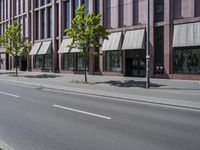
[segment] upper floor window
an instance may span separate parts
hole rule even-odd
[[[35,33],[36,35],[36,39],[39,39],[39,32],[40,34],[39,29],[39,24],[40,20],[39,11],[36,11],[36,29],[35,27],[36,31]]]
[[[86,10],[85,14],[87,15],[89,12],[89,0],[83,0],[82,3],[86,6]]]
[[[41,38],[45,38],[45,35],[46,31],[45,33],[46,28],[46,24],[44,23],[46,23],[45,18],[45,9],[42,9],[41,12],[41,24],[42,22],[41,27]]]
[[[155,22],[159,22],[164,21],[164,0],[155,0],[155,11],[154,9],[155,15],[155,19],[154,17],[155,21]]]
[[[195,16],[200,16],[200,0],[195,0]]]
[[[182,16],[181,9],[182,5],[181,7],[182,3],[182,0],[173,0],[173,18],[176,19],[180,19]]]
[[[40,2],[41,6],[45,4],[45,0],[40,0]]]
[[[139,23],[139,1],[137,0],[133,0],[133,23],[134,25],[138,25]]]
[[[48,10],[48,37],[52,37],[53,28],[52,21],[52,7],[49,7]]]
[[[106,0],[104,4],[104,8],[106,11],[106,15],[103,16],[105,16],[104,20],[104,24],[107,28],[111,28],[111,0]]]
[[[66,1],[65,4],[65,28],[70,28],[70,5],[69,1]]]
[[[36,0],[36,7],[39,7],[40,5],[40,0]]]
[[[74,0],[73,3],[73,17],[77,16],[76,15],[76,10],[79,6],[79,0]]]
[[[46,0],[46,2],[47,4],[52,2],[52,0]]]
[[[95,0],[95,14],[99,14],[100,13],[100,9],[99,0]]]

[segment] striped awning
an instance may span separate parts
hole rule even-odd
[[[198,23],[193,23],[185,24],[175,25],[174,28],[173,43],[173,47],[183,47],[196,46],[200,46],[200,22],[196,22]]]
[[[58,53],[76,53],[80,52],[80,50],[73,48],[72,49],[66,46],[72,44],[73,40],[74,39],[64,39],[62,42],[60,47]]]
[[[51,54],[51,49],[52,49],[51,45],[51,41],[46,41],[48,42],[43,42],[43,43],[38,53],[36,54],[40,55]]]
[[[115,33],[111,33],[108,37],[108,40],[104,40],[103,42],[102,49],[100,50],[104,51],[119,50],[121,49],[122,36],[122,32],[113,32]]]
[[[145,31],[144,29],[140,29],[138,30],[134,30],[126,31],[123,44],[122,49],[123,50],[139,49],[145,49],[144,40],[145,35]]]
[[[32,48],[29,54],[30,55],[36,55],[38,52],[40,48],[42,43],[40,41],[39,43],[35,43]]]

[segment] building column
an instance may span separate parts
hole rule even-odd
[[[149,66],[150,72],[150,76],[152,77],[154,73],[154,51],[155,53],[154,44],[154,0],[150,0],[150,47],[149,51],[150,59]]]
[[[31,20],[31,16],[30,9],[31,11],[30,5],[31,7],[31,1],[28,1],[24,4],[26,4],[25,9],[26,7],[27,20],[25,21],[28,21],[24,24],[28,25],[25,27],[29,29],[27,29],[28,31],[28,37],[27,38],[28,42],[31,42],[32,33],[31,30],[32,30],[31,25],[32,24]],[[30,71],[31,69],[31,56],[28,55],[27,58],[27,70]]]
[[[59,37],[58,46],[60,46],[62,42],[64,33],[64,22],[66,21],[62,21],[65,19],[64,8],[64,2],[61,0],[60,0],[58,6],[59,4],[59,8],[57,9],[59,9],[58,13],[59,13],[58,17],[59,15],[58,19],[59,17],[57,28],[59,28],[59,32],[58,35]],[[58,62],[59,62],[58,66],[58,70],[61,71],[62,69],[62,54],[58,54],[59,59]]]
[[[57,24],[57,18],[56,20],[57,16],[56,5],[56,1],[52,1],[52,27],[53,29],[52,33],[53,31],[52,36],[52,72],[56,72],[58,69],[58,65],[57,60],[58,62],[57,51],[57,47],[56,36],[57,26],[58,22]]]
[[[106,12],[104,6],[105,1],[103,0],[99,0],[99,5],[100,9],[99,7],[100,14],[102,14],[101,25],[105,25],[105,19],[106,13],[105,15]],[[103,64],[104,66],[103,59],[103,53],[104,55],[103,50],[102,52],[100,48],[99,55],[100,53],[99,60],[99,71],[102,75],[103,71]],[[99,41],[102,43],[103,43],[103,40]]]
[[[95,60],[94,56],[89,56],[89,74],[93,74],[95,70]],[[95,3],[94,5],[94,0],[89,0],[89,13],[94,13],[94,7]],[[95,52],[95,48],[94,48],[89,51]]]
[[[35,18],[36,20],[34,13],[34,7],[35,5],[34,0],[31,0],[31,5],[30,3],[31,7],[31,17],[30,21],[31,31],[30,30],[31,34],[31,43],[33,47],[35,37],[37,33],[34,31],[36,31],[36,27]],[[32,54],[30,57],[31,61],[30,63],[31,63],[30,65],[31,69],[30,67],[31,71],[34,67],[34,57]]]
[[[169,76],[172,72],[172,44],[171,39],[172,39],[171,37],[173,36],[170,23],[171,23],[170,7],[170,3],[169,0],[164,0],[164,11],[165,9],[164,14],[164,74],[166,77],[170,77]]]

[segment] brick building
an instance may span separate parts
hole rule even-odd
[[[78,50],[66,48],[67,43],[72,41],[66,37],[64,33],[64,28],[70,28],[70,21],[75,15],[75,9],[80,5],[84,3],[87,7],[87,12],[99,13],[103,14],[102,23],[110,33],[109,40],[102,41],[103,45],[101,49],[93,49],[103,55],[95,58],[89,58],[88,67],[89,74],[125,76],[145,76],[145,36],[146,20],[147,0],[0,0],[0,34],[4,32],[5,26],[13,20],[19,20],[23,26],[23,32],[26,38],[34,45],[27,58],[21,58],[20,62],[22,70],[41,71],[47,71],[69,73],[82,73],[84,68],[83,59],[79,54]],[[200,79],[200,0],[150,0],[150,73],[152,77],[187,79]],[[12,69],[15,65],[13,59],[6,54],[3,49],[0,49],[0,56],[1,60],[0,69]]]

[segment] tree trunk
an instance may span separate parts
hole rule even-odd
[[[84,58],[84,68],[85,78],[85,82],[87,82],[87,61],[85,55]]]

